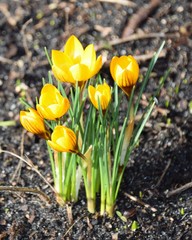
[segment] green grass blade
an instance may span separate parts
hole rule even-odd
[[[53,65],[50,57],[48,51],[46,47],[44,47],[44,51],[48,60],[49,63],[52,68],[52,64]]]
[[[144,79],[140,89],[139,93],[135,106],[135,110],[134,114],[136,115],[140,101],[143,93],[147,84],[151,73],[156,63],[160,53],[162,50],[164,46],[165,42],[164,40],[163,42],[157,52],[158,53],[155,53],[149,65],[149,67]]]

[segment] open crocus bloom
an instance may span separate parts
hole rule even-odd
[[[57,80],[74,84],[75,84],[77,81],[79,85],[86,81],[98,73],[102,65],[102,58],[100,55],[97,59],[96,56],[96,52],[95,52],[93,44],[88,45],[85,49],[83,47],[79,40],[73,35],[67,40],[67,41],[64,48],[64,51],[52,50],[52,64],[53,62],[52,69],[53,73]]]
[[[50,120],[54,120],[63,116],[68,110],[70,106],[69,100],[61,95],[57,88],[51,84],[45,84],[41,91],[41,94],[39,100],[39,104],[36,105],[37,110],[40,116],[41,116],[46,119]]]
[[[137,62],[133,56],[129,55],[130,56],[124,56],[118,57],[116,56],[112,58],[110,65],[110,70],[112,77],[119,87],[129,96],[133,87],[136,83],[138,79],[139,75],[139,67]]]
[[[56,126],[51,136],[51,140],[48,141],[49,146],[56,151],[61,152],[65,152],[78,153],[77,140],[75,133],[69,128],[66,128],[68,127],[57,125],[59,126]]]
[[[90,85],[88,88],[88,91],[89,97],[91,101],[95,108],[99,109],[99,103],[100,105],[102,110],[106,110],[111,99],[111,93],[110,88],[108,84],[104,83],[105,84],[97,85],[96,88]]]
[[[49,133],[46,129],[43,119],[38,113],[35,109],[31,108],[29,108],[29,111],[20,111],[20,121],[23,127],[28,131],[34,134],[40,135],[38,136],[45,139],[49,139]]]

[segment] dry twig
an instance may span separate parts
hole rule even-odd
[[[0,62],[4,63],[2,64],[6,64],[15,65],[16,63],[16,62],[10,59],[0,56]]]
[[[50,203],[51,202],[49,197],[43,192],[37,189],[33,188],[23,187],[7,186],[0,186],[0,191],[4,191],[17,192],[32,193],[32,194],[34,193],[42,196],[46,201],[46,202]]]
[[[65,233],[63,237],[64,237],[69,233],[76,223],[80,221],[83,217],[81,217],[75,221],[68,229]]]
[[[131,195],[127,193],[124,193],[125,195],[126,196],[132,200],[132,201],[136,202],[141,205],[150,210],[153,212],[157,212],[157,209],[153,207],[152,207],[148,204],[145,203],[141,200],[136,197]]]
[[[20,177],[22,165],[23,161],[20,159],[16,169],[11,179],[11,182],[14,181],[14,180],[17,174],[17,180],[15,181],[18,181],[19,177]],[[23,158],[24,148],[24,136],[25,132],[23,129],[22,134],[20,148],[21,149],[20,152],[21,157]]]
[[[32,52],[30,51],[28,47],[26,35],[25,31],[27,27],[32,21],[32,19],[30,19],[24,23],[22,27],[21,32],[22,37],[23,45],[26,55],[28,59],[28,62],[31,63]]]
[[[153,10],[159,6],[161,2],[161,0],[151,0],[151,2],[147,5],[142,7],[134,14],[132,16],[129,21],[127,25],[124,29],[122,34],[122,38],[126,37],[132,34],[135,30],[140,24],[141,23],[151,14]]]
[[[179,194],[184,191],[190,188],[192,188],[192,182],[190,182],[174,190],[170,191],[166,192],[168,191],[165,192],[166,197],[168,198],[174,195]]]
[[[134,58],[138,61],[146,61],[151,59],[152,57],[153,59],[154,53],[155,52],[148,52],[147,54],[139,55],[134,56]],[[159,55],[158,58],[164,58],[166,56],[167,52],[166,50],[162,50]]]
[[[66,204],[67,215],[69,224],[72,224],[73,222],[72,208],[71,204]]]
[[[97,46],[95,46],[95,48],[97,51],[108,47],[109,45],[109,47],[114,46],[120,44],[126,43],[126,42],[138,40],[142,39],[157,38],[165,38],[166,36],[166,34],[165,33],[161,33],[157,32],[159,33],[141,33],[143,34],[139,33],[133,34],[131,36],[123,37],[125,38],[120,38],[110,41],[105,44],[101,44]]]
[[[130,7],[136,7],[137,6],[136,3],[133,2],[128,0],[117,0],[119,1],[115,0],[96,0],[100,2],[112,3],[119,4]]]
[[[156,185],[157,188],[161,183],[169,167],[171,163],[171,159],[168,160],[170,161],[168,161],[166,166],[163,172]]]
[[[16,19],[13,17],[12,16],[12,15],[8,9],[8,4],[4,3],[0,3],[0,11],[5,17],[7,21],[10,26],[15,27],[17,23]]]
[[[18,155],[12,152],[5,150],[0,149],[0,153],[6,153],[11,155],[21,160],[27,164],[27,165],[31,167],[31,169],[35,171],[43,180],[52,190],[55,194],[56,192],[55,190],[52,186],[45,178],[36,168],[33,164],[31,160],[27,159],[29,160],[26,160]]]

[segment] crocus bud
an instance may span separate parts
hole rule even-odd
[[[50,135],[45,126],[43,119],[38,113],[35,109],[31,108],[29,108],[29,111],[20,111],[20,121],[23,127],[28,131],[34,134],[36,134],[40,137],[45,139],[48,140]]]
[[[51,140],[48,141],[49,146],[53,149],[58,152],[65,152],[78,153],[77,139],[75,134],[71,129],[64,126],[61,126],[59,125],[55,127],[53,132],[51,136]]]
[[[111,99],[111,93],[110,88],[108,84],[104,83],[104,84],[97,85],[96,87],[91,86],[91,84],[88,88],[88,91],[89,97],[91,101],[95,108],[99,109],[99,103],[100,105],[102,110],[106,110],[108,106]]]
[[[110,65],[110,70],[112,77],[116,83],[126,94],[128,96],[130,95],[133,87],[136,83],[138,79],[139,73],[139,67],[137,62],[133,56],[129,55],[130,56],[124,56],[118,57],[116,56],[112,58]]]
[[[96,52],[95,52],[93,44],[88,45],[85,49],[83,47],[79,40],[73,35],[67,40],[67,41],[64,48],[64,51],[52,50],[52,64],[53,62],[52,69],[53,73],[57,80],[74,84],[75,85],[77,81],[79,86],[83,85],[85,81],[86,81],[98,73],[102,65],[102,58],[100,55],[97,59],[96,56]]]
[[[37,110],[40,116],[46,119],[50,120],[54,120],[63,116],[68,110],[70,106],[69,100],[61,95],[57,88],[51,84],[45,84],[41,91],[41,94],[39,100],[39,104],[36,105]]]

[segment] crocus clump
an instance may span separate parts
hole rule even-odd
[[[63,51],[56,50],[52,50],[50,63],[54,79],[50,74],[47,81],[43,81],[44,85],[36,105],[36,109],[30,108],[26,111],[20,111],[20,119],[21,123],[26,130],[43,138],[46,140],[48,152],[50,160],[56,197],[57,202],[62,206],[69,202],[77,201],[81,182],[83,181],[86,194],[88,211],[92,213],[96,212],[96,197],[100,195],[100,215],[107,213],[111,218],[114,213],[115,205],[123,175],[132,151],[138,144],[140,135],[155,105],[155,97],[157,97],[158,91],[148,101],[148,105],[144,110],[141,120],[135,124],[135,117],[140,104],[140,100],[148,81],[151,72],[156,62],[162,46],[151,61],[150,66],[136,97],[135,90],[139,76],[139,66],[135,58],[131,55],[119,56],[121,57],[114,56],[110,63],[110,72],[114,83],[113,87],[108,84],[106,80],[96,76],[100,71],[102,64],[102,56],[97,57],[92,43],[84,48],[78,39],[73,35],[67,40]],[[124,119],[120,118],[122,110],[122,101],[126,101],[124,112]],[[70,91],[65,90],[66,83],[70,87]],[[58,80],[57,87],[53,84],[55,79]],[[128,98],[121,98],[124,92]],[[28,108],[28,103],[23,100],[22,101]],[[164,77],[159,86],[160,91]],[[119,86],[123,91],[119,92]]]

